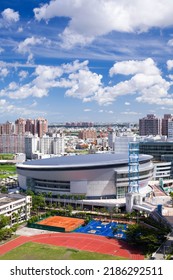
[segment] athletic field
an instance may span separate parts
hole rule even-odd
[[[104,236],[93,235],[81,233],[51,233],[49,234],[40,234],[32,236],[21,236],[4,244],[0,246],[0,256],[2,256],[9,252],[13,249],[18,247],[26,243],[30,242],[38,244],[42,244],[53,245],[59,247],[65,247],[65,248],[97,253],[126,258],[126,259],[137,260],[141,260],[145,257],[137,250],[132,249],[126,242],[112,238],[108,238]]]

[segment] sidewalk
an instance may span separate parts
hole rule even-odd
[[[168,238],[159,248],[154,254],[153,252],[152,259],[159,260],[164,260],[166,255],[170,253],[171,253],[171,252],[173,249],[173,230],[168,236]]]

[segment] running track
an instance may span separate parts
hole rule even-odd
[[[0,256],[11,250],[27,242],[33,242],[52,245],[65,247],[88,251],[92,252],[96,252],[106,254],[123,257],[128,259],[135,260],[143,260],[144,256],[139,253],[133,249],[133,251],[125,242],[118,240],[114,239],[110,239],[106,237],[102,236],[77,233],[52,233],[48,234],[42,234],[31,236],[21,236],[6,243],[0,246]]]

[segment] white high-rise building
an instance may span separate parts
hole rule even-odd
[[[51,137],[47,136],[49,135],[44,135],[42,138],[38,137],[38,135],[34,135],[34,136],[30,134],[31,135],[26,136],[25,139],[25,149],[26,157],[27,159],[31,159],[33,158],[35,154],[39,154],[48,155],[53,154],[57,155],[60,154],[64,154],[64,136],[62,135],[55,135]]]
[[[173,138],[173,120],[171,119],[169,119],[168,122],[168,138]]]
[[[53,154],[64,154],[65,148],[64,141],[64,137],[60,136],[58,136],[54,138],[53,141]]]
[[[110,131],[108,135],[108,146],[112,149],[114,149],[114,145],[116,136],[116,132],[114,131]]]
[[[129,142],[132,142],[136,140],[136,136],[132,135],[134,136],[116,136],[114,144],[114,152],[117,153],[128,153],[129,146]]]
[[[44,135],[44,136],[40,138],[40,153],[46,154],[50,154],[54,153],[52,152],[53,148],[52,150],[53,137],[50,137],[46,135]]]
[[[39,139],[38,135],[34,135],[34,136],[31,134],[25,137],[25,150],[26,158],[31,159],[33,154],[38,152],[40,148],[39,149],[40,144],[39,146],[40,142],[39,144],[40,137]]]

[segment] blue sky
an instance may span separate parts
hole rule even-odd
[[[135,122],[149,113],[153,113],[161,117],[166,113],[173,113],[173,0],[167,0],[120,0],[54,0],[50,1],[46,0],[41,1],[35,0],[1,0],[0,5],[0,122],[13,121],[19,117],[34,118],[41,116],[47,118],[49,122],[83,121],[104,122],[124,122],[128,121]]]

